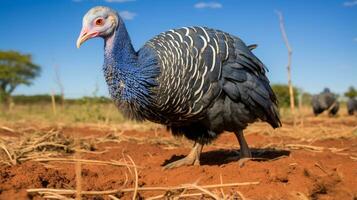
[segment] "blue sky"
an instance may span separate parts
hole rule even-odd
[[[42,66],[42,75],[29,87],[21,86],[16,89],[15,94],[41,94],[59,90],[55,81],[54,66],[58,66],[66,97],[79,97],[85,95],[91,95],[98,86],[99,95],[108,95],[102,72],[103,54],[103,42],[100,38],[88,41],[80,49],[76,49],[75,43],[81,28],[82,17],[90,7],[101,5],[109,6],[119,11],[126,19],[126,24],[135,48],[139,48],[148,40],[157,34],[172,28],[195,25],[207,26],[225,31],[240,37],[248,44],[256,43],[260,46],[253,52],[267,65],[270,71],[268,75],[272,83],[287,83],[286,72],[287,52],[282,39],[277,16],[273,10],[279,10],[283,12],[285,18],[286,30],[293,50],[292,71],[293,84],[307,91],[313,93],[319,92],[325,87],[330,87],[334,92],[342,93],[351,85],[357,86],[357,0],[214,0],[204,1],[182,0],[36,0],[32,1],[24,0],[0,0],[0,50],[15,50],[33,55],[34,62]]]

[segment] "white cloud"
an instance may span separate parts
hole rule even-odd
[[[125,10],[121,11],[119,11],[119,13],[122,19],[127,20],[133,20],[137,15],[137,13],[132,12]],[[109,3],[121,3],[134,1],[136,0],[101,0]],[[86,0],[84,0],[71,0],[74,2],[82,2]],[[97,0],[91,0],[94,1],[99,1]]]
[[[130,2],[137,1],[135,0],[100,0],[108,3],[121,3]],[[84,0],[71,0],[74,2],[82,2],[86,0]],[[98,0],[91,0],[94,1],[100,1]]]
[[[134,0],[104,0],[105,2],[112,3],[122,3],[136,1]]]
[[[206,9],[204,8],[218,9],[223,7],[223,5],[217,2],[200,2],[194,5],[194,7],[198,9]]]
[[[126,20],[130,20],[134,19],[135,16],[137,16],[137,14],[133,12],[128,11],[124,10],[126,11],[120,11],[119,14],[120,15],[122,19]]]
[[[343,3],[344,6],[349,7],[357,6],[357,0],[350,0],[352,1],[347,1]]]

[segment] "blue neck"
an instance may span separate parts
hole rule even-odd
[[[155,79],[158,73],[154,70],[152,70],[152,62],[148,63],[146,59],[139,59],[138,53],[134,49],[127,31],[123,23],[119,23],[118,27],[113,34],[105,39],[105,56],[103,70],[109,89],[110,94],[117,104],[123,104],[139,109],[146,107],[151,103],[151,96],[150,87],[156,86]]]
[[[113,34],[105,39],[105,62],[108,62],[115,63],[120,67],[132,67],[127,65],[133,65],[137,64],[137,56],[135,51],[133,47],[128,33],[123,23],[121,23]]]

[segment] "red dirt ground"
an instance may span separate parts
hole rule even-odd
[[[182,146],[169,145],[161,141],[152,142],[146,138],[161,138],[178,142],[164,129],[157,130],[137,131],[126,131],[122,134],[130,137],[143,138],[143,141],[129,140],[118,143],[112,142],[107,142],[97,145],[97,152],[108,150],[102,154],[86,153],[81,153],[81,158],[99,160],[121,160],[127,155],[131,156],[138,168],[138,187],[165,186],[175,186],[194,183],[198,181],[198,185],[219,184],[222,178],[223,183],[253,182],[258,181],[257,185],[240,186],[223,189],[226,195],[233,195],[238,191],[247,199],[350,199],[357,200],[357,138],[352,133],[350,137],[338,137],[315,140],[305,140],[300,138],[263,133],[256,130],[245,132],[248,143],[253,150],[254,157],[262,158],[248,161],[242,168],[236,163],[239,158],[239,146],[233,133],[223,134],[211,145],[205,147],[201,159],[201,166],[192,166],[166,170],[162,170],[162,165],[170,160],[176,160],[189,152],[190,148],[188,142],[181,142]],[[14,166],[0,165],[0,199],[43,199],[37,194],[27,194],[26,189],[35,188],[75,189],[75,164],[54,162],[43,163],[28,161]],[[134,176],[124,167],[82,164],[82,190],[95,190],[99,191],[124,188],[131,188],[135,186]],[[103,137],[112,130],[84,127],[65,127],[62,132],[67,135]],[[306,148],[298,149],[287,148],[291,144],[303,144],[325,148],[322,152],[313,151]],[[139,191],[139,197],[145,198],[162,194],[162,191],[146,192]],[[342,122],[333,126],[357,127],[357,119],[348,123]],[[108,196],[90,195],[82,197],[84,199],[109,199]],[[131,199],[132,193],[119,193],[115,195],[124,199]],[[0,136],[13,136],[15,140],[20,135],[12,135],[6,131],[0,131]],[[306,123],[305,126],[312,126],[317,123],[324,124],[323,121]],[[331,123],[326,121],[325,128],[329,127]],[[342,150],[334,153],[333,148]],[[126,174],[129,181],[125,184]],[[214,193],[219,189],[213,189]]]

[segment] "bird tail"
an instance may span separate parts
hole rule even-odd
[[[277,104],[277,102],[274,102],[270,107],[270,111],[267,117],[268,118],[267,121],[273,128],[277,128],[282,126],[282,124],[280,120],[280,116]]]
[[[258,117],[264,121],[268,122],[272,127],[276,128],[281,126],[278,108],[278,102],[275,94],[270,86],[267,78],[263,75],[258,76],[252,73],[248,70],[244,68],[237,68],[230,65],[226,65],[222,72],[223,82],[223,89],[228,96],[234,101],[243,103]]]
[[[259,46],[256,44],[251,44],[253,45],[249,45],[247,46],[250,51],[251,51],[257,48]]]

